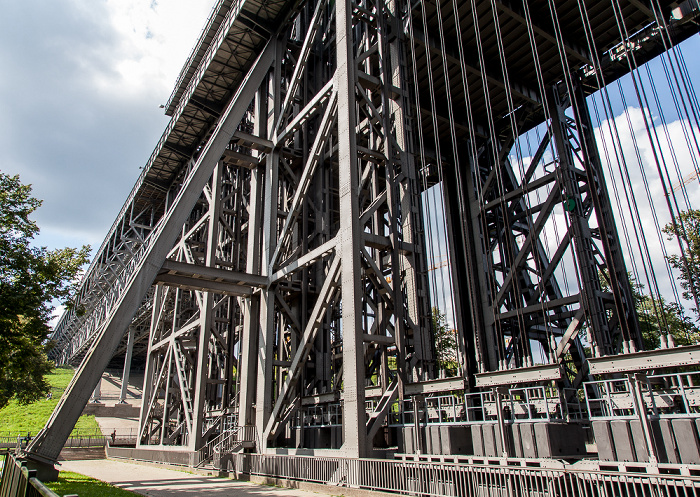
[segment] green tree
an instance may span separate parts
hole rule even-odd
[[[667,234],[669,240],[678,240],[683,248],[685,254],[685,258],[679,255],[672,255],[668,256],[669,263],[680,272],[679,281],[682,289],[684,298],[694,303],[697,307],[693,308],[696,318],[700,318],[697,299],[700,298],[700,210],[691,209],[681,212],[676,219],[677,230],[671,222],[663,228],[663,232]]]
[[[438,368],[445,371],[447,376],[453,376],[457,375],[459,367],[457,352],[457,335],[456,330],[448,328],[446,316],[438,307],[432,307],[432,325],[436,356]]]
[[[67,248],[55,250],[32,246],[32,240],[39,232],[39,228],[29,216],[41,205],[41,201],[31,196],[31,185],[23,185],[18,176],[10,176],[0,172],[0,409],[14,397],[21,403],[28,403],[36,400],[46,394],[50,388],[44,376],[54,367],[45,354],[51,345],[47,338],[50,331],[48,323],[54,310],[53,303],[58,302],[68,305],[76,287],[75,283],[81,268],[88,260],[89,246],[84,246],[80,249]]]
[[[645,349],[652,350],[660,347],[661,334],[670,334],[677,345],[688,345],[697,343],[700,333],[690,317],[685,315],[684,310],[675,302],[668,303],[662,297],[653,301],[650,295],[643,295],[635,291],[636,308]]]
[[[650,295],[645,293],[645,286],[637,281],[629,272],[628,277],[632,291],[637,316],[645,350],[653,350],[659,348],[661,341],[661,336],[670,334],[677,345],[687,345],[697,343],[700,338],[700,332],[691,319],[685,315],[684,309],[675,302],[668,303],[664,298],[654,298]],[[606,292],[610,291],[609,279],[606,272],[598,272],[602,290]]]

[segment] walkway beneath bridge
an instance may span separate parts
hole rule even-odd
[[[259,485],[252,483],[190,473],[145,465],[103,459],[101,460],[78,460],[61,462],[60,470],[80,473],[107,482],[117,487],[151,497],[185,497],[189,495],[207,495],[219,497],[317,497],[323,494],[300,490]]]

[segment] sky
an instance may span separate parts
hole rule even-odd
[[[34,217],[42,231],[37,242],[50,248],[88,244],[98,248],[170,119],[159,106],[167,102],[177,77],[199,35],[214,4],[213,0],[0,0],[0,171],[19,175],[23,183],[32,183],[34,195],[44,201]]]

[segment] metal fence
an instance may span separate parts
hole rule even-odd
[[[106,445],[107,439],[109,437],[100,434],[98,435],[73,435],[68,438],[64,444],[64,448],[83,448],[102,447]],[[0,450],[7,449],[20,450],[26,448],[27,444],[31,441],[32,437],[15,436],[17,437],[0,437]]]
[[[23,461],[19,460],[12,454],[6,454],[2,469],[2,476],[0,479],[0,497],[60,497],[35,477],[36,471],[27,469],[23,464]],[[63,497],[77,497],[77,495],[67,495]]]
[[[112,445],[135,445],[137,440],[137,430],[126,428],[118,429],[105,429],[105,435],[100,431],[76,431],[69,436],[65,443],[64,448],[83,448],[102,447],[106,445],[108,441]],[[5,432],[0,434],[0,450],[7,449],[15,449],[17,450],[25,448],[32,439],[31,434],[13,434]]]
[[[240,474],[305,481],[348,488],[355,488],[429,497],[449,496],[502,497],[626,497],[686,497],[700,495],[700,477],[642,473],[539,468],[503,465],[497,466],[397,460],[351,459],[323,457],[235,454],[229,469]]]

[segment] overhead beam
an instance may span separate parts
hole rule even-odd
[[[160,273],[156,278],[157,282],[164,274],[177,275],[186,278],[201,280],[208,280],[235,285],[241,285],[261,288],[266,286],[268,282],[266,277],[242,272],[212,267],[196,265],[172,260],[166,260],[162,266],[162,271],[167,271],[167,273]]]
[[[166,273],[164,274],[159,274],[153,282],[186,290],[210,292],[226,295],[242,297],[248,297],[252,295],[253,289],[248,286],[242,286],[239,284],[208,280],[187,276]]]
[[[686,346],[631,353],[587,359],[591,374],[607,374],[632,372],[700,365],[700,345]]]
[[[443,51],[438,43],[431,36],[427,35],[419,29],[414,28],[414,39],[423,45],[427,44],[430,50],[446,61],[453,64],[462,65],[466,70],[475,75],[481,75],[482,70],[477,67],[479,63],[469,60],[463,60],[452,50],[447,48]],[[515,81],[511,78],[509,90],[516,96],[531,103],[537,104],[541,104],[541,100],[537,91],[521,82]],[[502,79],[489,74],[485,69],[487,81],[495,86],[505,90],[507,88],[505,83]],[[428,70],[432,70],[429,64]]]
[[[526,27],[528,23],[521,7],[508,0],[497,0],[497,7],[506,14]],[[586,64],[593,65],[590,55],[585,49],[568,40],[564,39],[563,47],[567,54]],[[557,46],[557,41],[554,35],[534,20],[532,18],[530,24],[534,33],[541,36],[551,43]]]
[[[488,387],[527,383],[538,383],[547,381],[558,380],[562,379],[562,372],[560,364],[547,364],[530,367],[507,369],[498,371],[476,374],[476,386],[481,387]]]

